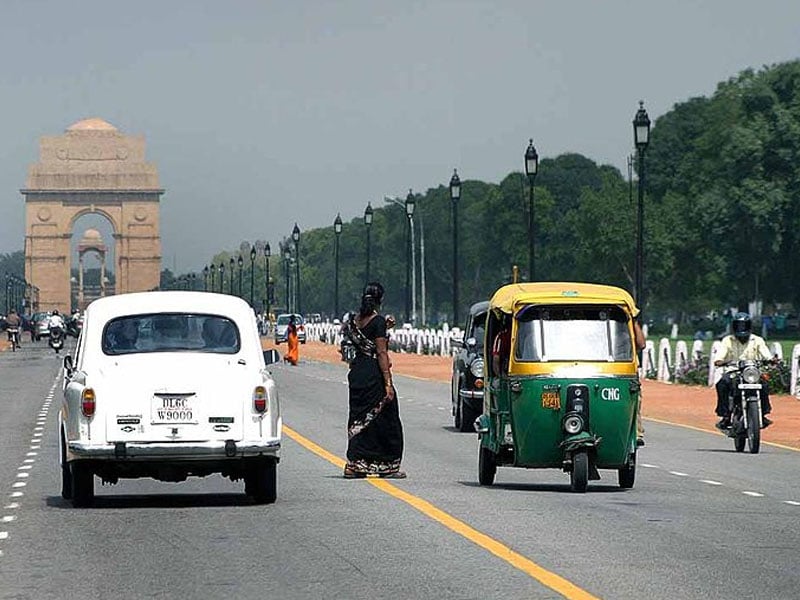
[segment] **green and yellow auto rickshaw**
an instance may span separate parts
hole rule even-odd
[[[559,468],[569,473],[572,492],[585,492],[589,480],[600,479],[598,469],[616,469],[620,488],[632,488],[635,479],[640,386],[633,320],[638,311],[630,294],[617,287],[589,283],[543,282],[509,284],[497,290],[491,300],[486,323],[485,361],[486,381],[483,414],[476,419],[475,427],[479,434],[479,482],[483,485],[492,485],[498,466],[533,468]],[[494,347],[499,348],[499,356],[493,356]]]

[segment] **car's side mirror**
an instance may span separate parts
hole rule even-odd
[[[66,355],[63,360],[63,364],[67,377],[71,376],[74,370],[72,357],[70,355]]]
[[[281,358],[279,352],[275,349],[270,349],[268,350],[264,350],[263,353],[265,364],[268,365],[280,362]]]
[[[476,338],[472,337],[471,337],[466,340],[466,347],[470,349],[473,349],[477,347],[477,342]]]

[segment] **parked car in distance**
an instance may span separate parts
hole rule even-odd
[[[288,326],[291,317],[294,315],[297,328],[298,341],[302,344],[306,343],[305,321],[302,315],[294,313],[279,314],[276,320],[274,340],[276,344],[279,344],[287,341]]]
[[[37,312],[32,315],[31,320],[32,333],[34,340],[38,341],[43,337],[49,337],[49,326],[48,321],[50,314],[49,312]]]
[[[277,350],[262,351],[253,311],[245,301],[230,295],[183,291],[159,291],[116,295],[95,300],[87,308],[75,358],[64,357],[63,399],[58,418],[62,497],[79,507],[91,505],[94,497],[94,478],[99,477],[103,483],[114,484],[121,478],[147,478],[178,483],[192,476],[203,477],[218,473],[235,481],[244,479],[244,492],[258,503],[273,503],[277,493],[277,466],[280,456],[282,422],[277,390],[267,365],[280,360]]]
[[[469,309],[464,328],[463,340],[454,342],[458,349],[453,358],[453,368],[451,382],[451,411],[454,418],[454,425],[460,432],[474,432],[473,424],[476,418],[483,412],[484,380],[484,346],[485,324],[489,301],[474,303]]]

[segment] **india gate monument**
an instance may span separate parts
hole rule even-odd
[[[145,161],[145,142],[143,136],[130,136],[120,133],[114,126],[98,117],[79,121],[68,127],[63,135],[41,137],[39,162],[30,166],[25,188],[20,191],[25,196],[25,279],[39,289],[40,310],[57,310],[67,313],[73,308],[71,298],[71,278],[72,264],[71,241],[76,220],[85,215],[93,214],[105,217],[113,232],[115,293],[152,290],[160,285],[161,249],[159,227],[160,196],[165,192],[160,187],[156,165]]]

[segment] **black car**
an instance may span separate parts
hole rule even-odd
[[[485,323],[489,305],[488,300],[474,304],[470,307],[465,324],[463,341],[455,342],[459,348],[458,352],[454,355],[451,385],[451,401],[455,427],[461,432],[474,432],[473,422],[483,411],[484,359],[483,355],[484,349]]]

